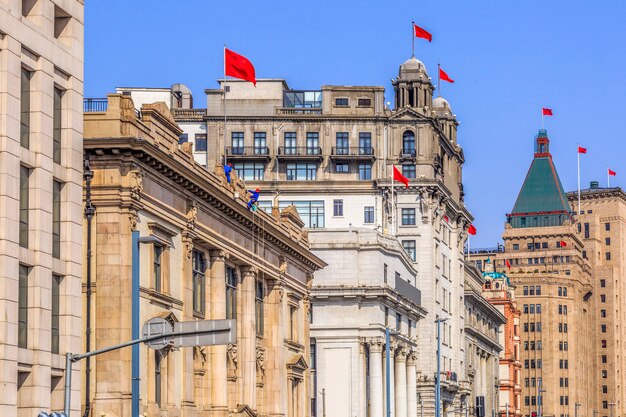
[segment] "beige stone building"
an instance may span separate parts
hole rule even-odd
[[[0,414],[9,417],[32,417],[42,411],[63,410],[63,393],[65,353],[81,351],[81,298],[82,140],[83,42],[83,1],[69,0],[5,0],[0,3],[0,152]],[[75,372],[74,399],[70,408],[77,414],[80,410],[80,383],[78,367]]]
[[[140,322],[159,316],[171,322],[205,319],[237,319],[237,342],[226,346],[152,350],[142,345],[140,351],[140,416],[309,416],[310,354],[309,350],[310,290],[314,272],[325,264],[309,252],[307,235],[294,208],[274,209],[271,215],[262,211],[252,212],[246,209],[245,189],[235,177],[229,186],[224,176],[209,172],[194,161],[189,144],[178,145],[180,130],[164,103],[144,104],[138,112],[129,96],[113,94],[103,101],[86,101],[85,126],[85,152],[94,175],[90,190],[95,213],[92,226],[95,349],[131,340],[131,231],[139,231],[141,236],[152,236],[157,243],[140,245]],[[127,348],[95,357],[93,375],[93,416],[129,416],[131,411],[131,349]]]
[[[590,300],[593,327],[587,331],[592,347],[593,355],[586,359],[593,365],[590,371],[593,382],[591,395],[595,397],[597,415],[604,417],[617,417],[625,415],[626,387],[626,348],[624,344],[626,333],[624,326],[626,322],[626,311],[624,301],[626,294],[626,240],[626,193],[620,188],[600,188],[597,182],[592,182],[590,187],[581,191],[581,202],[577,232],[584,245],[582,256],[589,261],[592,271],[594,293]],[[569,192],[567,196],[572,207],[578,208],[578,192]]]

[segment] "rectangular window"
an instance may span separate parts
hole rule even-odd
[[[523,312],[524,314],[528,314],[529,312],[529,306],[528,304],[524,304],[523,307]]]
[[[403,164],[402,167],[402,174],[407,178],[411,179],[416,178],[416,165],[412,164]]]
[[[359,155],[373,155],[373,151],[371,137],[371,133],[369,132],[360,132],[359,135]]]
[[[290,306],[290,313],[289,318],[290,316],[289,335],[289,340],[296,341],[297,339],[297,308],[294,306]]]
[[[258,162],[240,162],[238,163],[234,163],[233,167],[238,177],[245,180],[254,181],[264,181],[265,164]]]
[[[313,163],[288,163],[286,169],[286,176],[288,181],[310,181],[316,179],[317,169],[317,164]]]
[[[529,294],[530,296],[534,296],[535,294],[535,290],[534,286],[530,286],[529,289]]]
[[[29,283],[29,268],[23,265],[19,265],[19,272],[18,317],[18,347],[23,348],[27,348],[28,342],[28,315],[29,299],[28,295]]]
[[[611,242],[610,237],[606,237],[605,240],[605,244],[606,246],[610,246]]]
[[[607,310],[603,309],[601,311],[600,309],[600,314],[602,318],[606,318],[606,311]]]
[[[371,99],[369,98],[359,98],[357,103],[359,107],[371,107]]]
[[[387,283],[388,277],[388,265],[386,264],[384,264],[384,272],[383,276],[384,280],[384,283]]]
[[[402,243],[404,249],[412,260],[415,261],[416,259],[416,241],[414,240],[403,240]]]
[[[253,149],[255,155],[268,155],[269,153],[266,142],[266,132],[254,132],[254,138],[253,136],[254,141],[253,145],[254,145]]]
[[[281,210],[291,205],[295,206],[301,219],[304,223],[304,227],[309,228],[321,228],[325,227],[324,218],[325,213],[324,200],[305,201],[280,200],[279,207]],[[270,212],[271,208],[271,201],[260,201],[260,207],[267,212]]]
[[[364,223],[366,224],[370,224],[374,223],[375,219],[374,218],[374,207],[372,206],[368,206],[364,207]]]
[[[255,302],[255,313],[256,335],[263,335],[264,331],[264,304],[263,306],[264,298],[264,291],[263,282],[259,280],[256,281]]]
[[[236,284],[237,286],[235,270],[231,267],[227,267],[226,270],[226,319],[236,319],[237,314],[236,293]]]
[[[611,252],[606,252],[605,257],[607,261],[610,261],[611,259]]]
[[[60,329],[60,286],[62,278],[61,276],[52,274],[51,309],[51,352],[57,354],[59,353]]]
[[[523,289],[523,294],[524,296],[528,296],[528,286],[524,286]]]
[[[604,365],[605,364],[608,362],[608,358],[607,355],[601,355],[601,361]]]
[[[30,106],[31,96],[31,83],[32,73],[23,67],[21,70],[21,84],[20,107],[21,111],[20,120],[20,142],[22,147],[28,149],[30,144],[30,114],[31,110]]]
[[[606,296],[605,294],[601,294],[600,297],[600,299],[601,303],[605,303],[606,301]]]
[[[341,199],[337,199],[333,200],[333,216],[343,216],[343,200]]]
[[[62,99],[64,94],[63,90],[54,87],[53,108],[53,162],[57,163],[61,163],[61,150],[62,116]]]
[[[61,238],[61,193],[63,185],[62,183],[57,181],[53,181],[53,193],[52,216],[52,253],[53,257],[58,259],[60,258]]]
[[[535,306],[534,304],[530,304],[529,308],[529,312],[530,314],[534,314],[535,312]]]
[[[349,173],[349,163],[347,162],[336,162],[335,167],[335,172],[340,173]]]
[[[606,281],[605,279],[601,279],[600,282],[600,287],[604,288],[605,286],[606,288]]]
[[[362,180],[371,180],[371,164],[369,163],[359,163],[358,167],[359,173],[359,179]]]
[[[587,259],[587,254],[586,250],[583,250],[582,253],[582,257],[583,259]]]
[[[400,313],[396,313],[396,329],[398,332],[401,328],[401,322],[402,320],[401,315]]]
[[[541,304],[536,304],[536,312],[537,314],[541,314]]]
[[[602,388],[602,393],[606,394],[607,392],[608,394],[608,387],[607,385],[603,385]]]
[[[584,238],[588,239],[589,237],[589,223],[584,223]]]
[[[231,144],[232,148],[231,151],[233,155],[243,155],[244,153],[244,132],[232,132],[231,135]]]
[[[284,154],[287,155],[293,155],[297,154],[297,136],[296,132],[285,132],[284,135]]]
[[[155,401],[159,408],[161,407],[162,395],[162,385],[161,372],[162,374],[161,365],[161,361],[163,357],[163,351],[157,350],[155,353]]]
[[[413,208],[402,208],[402,225],[415,225],[415,209]]]
[[[205,272],[205,264],[203,252],[196,250],[192,250],[192,274],[193,296],[193,312],[204,316],[205,311],[206,297]]]
[[[336,135],[336,155],[349,155],[349,136],[348,132],[337,132]]]
[[[194,151],[207,151],[207,134],[195,134],[194,139]]]
[[[335,106],[338,107],[347,107],[349,104],[349,99],[347,98],[336,98],[335,101]]]
[[[544,249],[548,248],[548,242],[542,242],[542,249]]]
[[[605,231],[609,231],[611,230],[610,223],[605,223]]]
[[[519,244],[513,244],[512,246],[513,250],[517,250],[515,251],[519,250]]]
[[[30,171],[28,168],[21,166],[20,169],[20,213],[19,242],[21,247],[28,248],[29,242],[29,179]]]
[[[535,293],[538,296],[542,295],[541,294],[541,286],[536,286]]]
[[[162,262],[163,246],[155,244],[153,247],[153,271],[154,287],[155,291],[160,292],[163,290],[162,273]]]
[[[320,155],[319,140],[319,132],[306,132],[306,151],[307,155]]]

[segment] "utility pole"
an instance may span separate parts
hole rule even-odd
[[[613,417],[613,408],[615,404],[616,406],[616,403],[612,402],[610,403],[608,403],[608,404],[610,408],[610,417]]]
[[[323,389],[321,390],[322,400],[322,405],[323,417],[326,417],[326,410],[325,393],[325,389]]]
[[[441,413],[440,409],[441,405],[441,398],[440,400],[441,392],[441,366],[440,362],[441,356],[441,342],[440,331],[441,323],[449,319],[447,318],[438,318],[434,321],[437,325],[437,368],[435,394],[435,417],[441,417]]]
[[[505,405],[506,411],[506,417],[509,417],[509,413],[508,406],[509,408],[508,401]]]
[[[581,405],[581,404],[577,402],[573,405],[575,405],[575,417],[578,417],[578,407],[582,406]]]

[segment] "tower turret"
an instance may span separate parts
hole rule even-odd
[[[392,81],[395,93],[395,107],[398,108],[406,107],[421,108],[427,107],[432,108],[432,95],[434,88],[431,83],[423,63],[414,57],[400,65],[398,77]]]

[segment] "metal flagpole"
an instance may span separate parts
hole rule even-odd
[[[577,155],[578,175],[578,210],[577,215],[580,215],[581,201],[580,182],[580,147],[581,146],[577,145]]]
[[[544,130],[544,116],[543,107],[541,110],[541,116],[542,126],[542,130]]]
[[[609,168],[607,165],[607,188],[610,188],[610,181]]]
[[[441,97],[440,80],[440,65],[438,62],[437,80],[437,89],[438,97]]]
[[[414,21],[411,22],[412,24],[411,36],[412,40],[412,58],[416,57],[415,56],[414,51],[415,31],[415,25]]]
[[[226,64],[225,60],[226,60],[225,54],[226,48],[226,44],[224,44],[224,80],[223,85],[224,91],[223,95],[224,99],[224,124],[223,139],[224,145],[223,143],[224,157],[224,168],[227,164],[227,135],[226,130],[227,124],[226,101],[227,86],[226,83]],[[207,147],[208,149],[208,142]],[[208,160],[207,165],[208,167]]]
[[[392,204],[391,210],[392,212],[392,235],[394,236],[396,235],[395,220],[395,214],[396,216],[395,209],[395,199],[394,184],[395,180],[394,179],[395,166],[396,165],[392,164],[391,176],[391,180],[392,184],[391,183]]]

